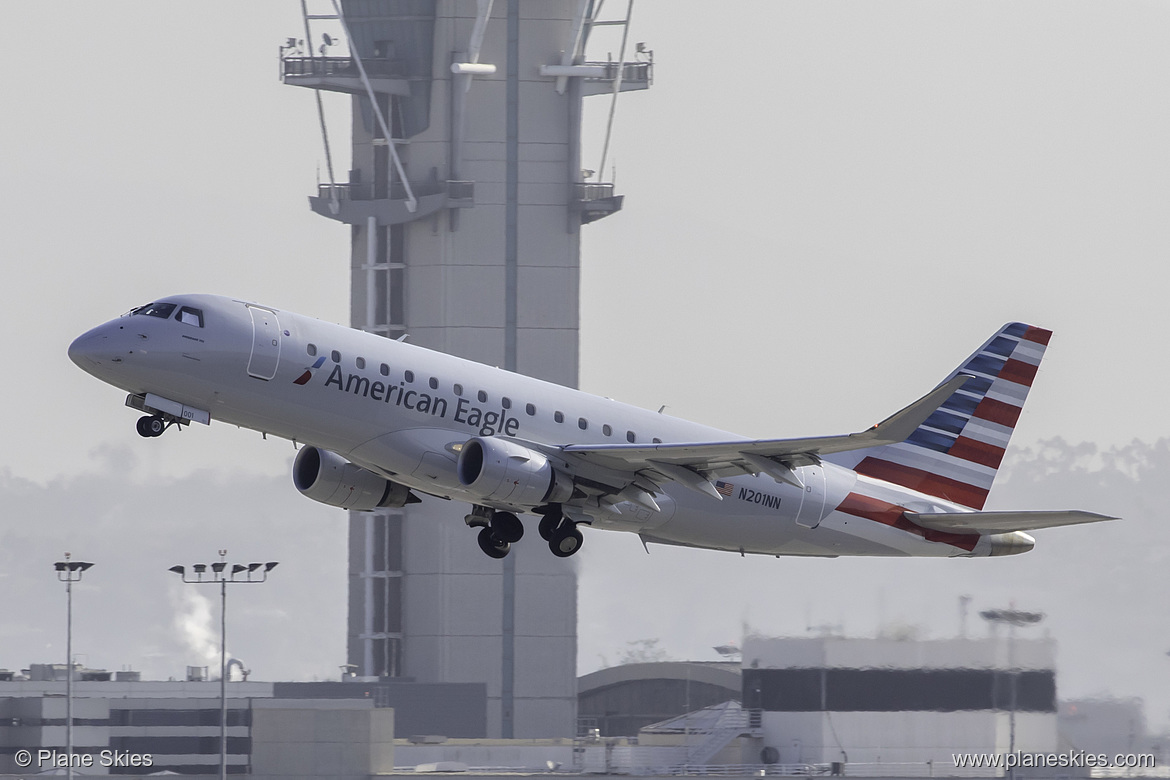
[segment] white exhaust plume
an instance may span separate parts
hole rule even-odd
[[[172,588],[172,600],[175,606],[174,623],[180,641],[192,659],[215,669],[218,674],[219,660],[219,639],[214,620],[212,600],[200,592],[197,587]]]

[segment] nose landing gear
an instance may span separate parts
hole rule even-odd
[[[148,415],[140,418],[136,424],[136,429],[139,435],[146,438],[151,438],[160,436],[173,423],[168,423],[163,417],[156,415]]]

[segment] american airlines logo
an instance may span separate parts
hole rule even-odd
[[[312,371],[321,367],[325,360],[325,356],[321,356],[312,366],[306,368],[303,374],[294,380],[294,384],[301,385],[307,384],[312,379]]]

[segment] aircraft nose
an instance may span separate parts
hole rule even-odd
[[[102,363],[102,353],[108,350],[108,337],[103,333],[101,328],[95,328],[81,335],[72,342],[68,349],[68,356],[75,364],[84,370],[89,371]]]

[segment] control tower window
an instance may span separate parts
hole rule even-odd
[[[131,315],[143,315],[157,317],[165,319],[169,318],[176,308],[176,304],[170,303],[165,303],[155,302],[133,309]]]
[[[201,328],[203,327],[203,314],[201,310],[190,307],[184,306],[179,311],[177,318],[179,322]]]

